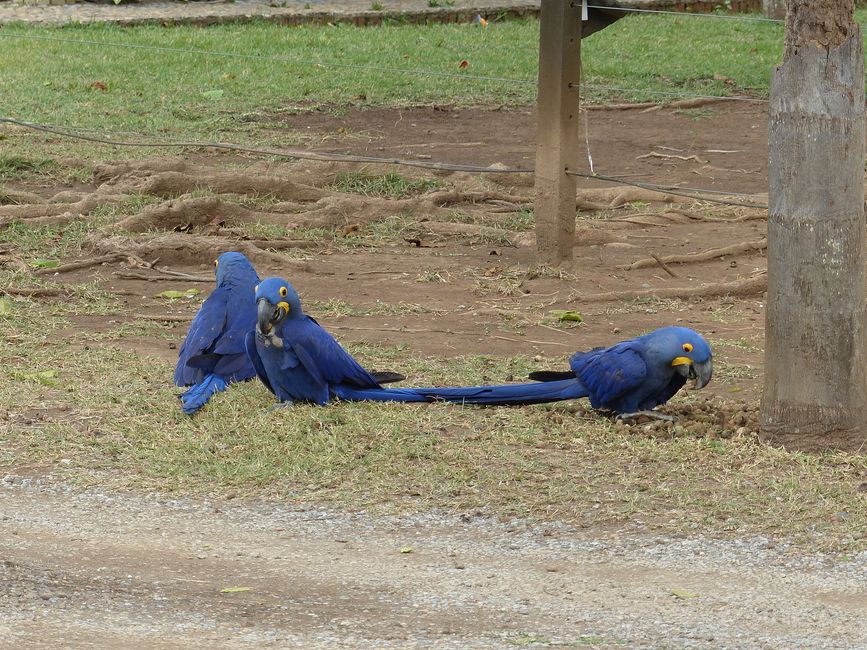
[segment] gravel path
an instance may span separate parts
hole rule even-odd
[[[784,543],[758,538],[729,541],[651,537],[636,528],[613,532],[576,531],[556,524],[533,527],[519,521],[501,523],[477,514],[392,517],[263,503],[221,503],[43,488],[10,475],[0,486],[0,642],[17,647],[231,648],[256,647],[496,648],[573,646],[651,648],[867,648],[867,552],[850,558],[801,553]]]
[[[218,1],[196,2],[155,2],[108,4],[79,3],[60,5],[39,4],[35,6],[14,2],[0,2],[0,24],[20,22],[53,24],[103,22],[129,24],[170,22],[204,24],[260,18],[291,24],[340,20],[364,24],[381,22],[385,18],[398,16],[405,19],[451,22],[467,22],[477,13],[490,18],[506,11],[513,16],[538,14],[539,0],[449,0],[449,7],[444,0],[434,7],[429,6],[428,0],[379,0],[380,9],[374,11],[371,0],[236,0],[232,2]]]

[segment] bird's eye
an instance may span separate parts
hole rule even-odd
[[[259,287],[259,285],[257,284],[254,289],[254,292],[257,293],[258,293]]]
[[[690,353],[693,351],[693,345],[689,343],[685,343],[681,346],[685,352]]]
[[[285,287],[281,287],[279,291],[280,296],[282,297],[286,297],[288,292],[287,288]]]
[[[216,259],[215,258],[214,263],[215,268],[219,267],[218,266],[218,260]]]

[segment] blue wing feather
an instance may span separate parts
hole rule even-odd
[[[314,320],[308,317],[284,330],[284,341],[298,356],[301,362],[316,380],[332,385],[348,383],[361,388],[381,388],[380,384],[325,330]]]
[[[635,341],[628,341],[603,350],[573,355],[570,366],[588,391],[592,407],[597,408],[613,408],[626,395],[640,386],[647,376],[647,367]]]
[[[197,358],[210,351],[215,342],[219,337],[225,326],[227,314],[227,290],[217,287],[204,302],[194,318],[180,351],[174,375],[175,385],[184,386],[200,382],[204,376],[213,370],[212,360]],[[192,360],[193,364],[188,363]]]
[[[251,363],[255,370],[256,374],[269,391],[276,394],[276,393],[270,382],[266,371],[257,349],[255,340],[256,336],[255,331],[249,331],[245,338],[245,344],[246,352]]]

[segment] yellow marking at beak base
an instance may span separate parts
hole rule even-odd
[[[671,363],[671,367],[682,365],[692,365],[693,361],[687,357],[681,356],[675,358]]]
[[[284,310],[284,311],[287,315],[290,311],[290,308],[287,302],[283,301],[281,301],[277,303],[277,307]]]

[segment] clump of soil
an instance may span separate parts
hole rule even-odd
[[[708,396],[692,403],[671,402],[658,409],[659,413],[674,417],[675,421],[669,421],[653,419],[649,416],[642,416],[631,422],[615,419],[613,425],[620,432],[649,437],[664,437],[668,438],[687,437],[717,439],[728,439],[734,437],[759,438],[759,407],[757,402],[750,401],[723,399],[718,396]],[[580,416],[593,417],[599,414],[583,401],[569,405],[568,410]]]

